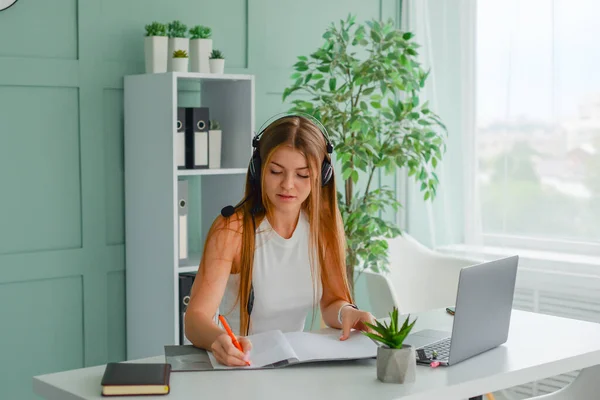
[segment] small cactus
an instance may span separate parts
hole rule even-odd
[[[146,35],[147,36],[167,36],[166,27],[166,25],[155,21],[150,24],[145,25]]]
[[[187,58],[188,56],[187,52],[184,50],[175,50],[173,53],[173,58]]]
[[[211,52],[210,59],[223,59],[225,58],[223,54],[220,50],[215,49]]]
[[[203,26],[201,25],[197,25],[189,30],[190,35],[190,39],[207,39],[211,37],[212,33],[212,31],[210,27]]]
[[[172,38],[185,38],[186,36],[187,26],[180,21],[179,20],[175,20],[168,24],[168,36]]]

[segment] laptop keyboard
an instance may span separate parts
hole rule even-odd
[[[417,350],[423,350],[427,358],[433,360],[447,360],[449,356],[450,347],[451,341],[451,337],[448,337],[439,341],[422,347]]]

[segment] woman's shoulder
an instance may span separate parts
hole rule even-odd
[[[227,218],[219,214],[214,220],[209,233],[222,237],[226,237],[230,239],[236,239],[240,240],[243,232],[243,215],[241,212],[237,212]]]

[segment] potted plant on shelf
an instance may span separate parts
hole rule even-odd
[[[190,35],[190,48],[189,53],[191,64],[190,66],[191,72],[210,73],[209,58],[212,51],[212,38],[211,40],[212,31],[210,27],[198,25],[190,29],[189,33]]]
[[[184,50],[180,49],[173,52],[172,63],[172,72],[188,72],[188,53]]]
[[[146,73],[162,73],[167,71],[168,49],[168,41],[166,27],[164,24],[155,21],[150,24],[145,25],[144,54],[145,52],[145,67]]]
[[[224,73],[224,63],[225,61],[224,56],[220,50],[219,50],[214,49],[211,53],[209,63],[210,67],[210,71],[211,73],[222,74]]]
[[[220,123],[216,120],[210,120],[209,127],[209,168],[221,168],[221,163],[222,133]]]
[[[414,382],[416,378],[416,353],[413,346],[404,344],[405,339],[412,329],[417,319],[410,323],[409,322],[410,315],[406,318],[401,326],[398,323],[398,311],[395,306],[390,314],[390,323],[376,321],[376,326],[366,322],[365,324],[377,333],[363,332],[366,336],[383,344],[377,348],[377,358],[376,363],[377,377],[380,381],[388,383],[405,383]]]
[[[375,19],[359,25],[350,14],[346,20],[341,20],[339,26],[331,24],[323,35],[325,43],[307,56],[299,56],[291,76],[293,83],[283,91],[283,101],[293,94],[291,111],[305,112],[320,120],[330,135],[335,147],[334,161],[340,164],[341,189],[337,196],[343,220],[346,239],[346,274],[353,295],[355,284],[364,270],[385,273],[388,269],[388,240],[401,234],[394,217],[401,206],[394,189],[384,184],[374,187],[378,181],[386,176],[407,172],[420,187],[425,201],[435,198],[439,181],[435,171],[445,151],[446,127],[424,99],[423,89],[429,73],[421,67],[418,57],[419,44],[414,41],[412,33],[399,30],[391,19],[385,23]]]
[[[177,19],[167,24],[168,44],[168,53],[172,55],[175,50],[184,50],[187,54],[189,51],[189,38],[186,37],[187,30],[187,26]],[[172,59],[173,58],[169,58],[168,70],[173,72]]]

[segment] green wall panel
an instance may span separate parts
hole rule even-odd
[[[116,271],[108,273],[107,281],[107,346],[108,352],[107,357],[107,361],[112,362],[118,362],[124,360],[126,353],[126,318],[125,295],[125,275],[124,271]]]
[[[0,283],[0,320],[2,321],[0,351],[3,355],[3,370],[0,374],[0,387],[2,387],[2,399],[25,399],[31,396],[31,375],[84,367],[83,348],[82,282],[81,275],[61,278],[14,283]]]
[[[342,8],[339,1],[307,0],[297,1],[263,0],[265,24],[263,28],[265,32],[264,53],[263,64],[269,68],[283,68],[287,70],[297,61],[295,56],[302,55],[307,55],[317,49],[323,42],[322,35],[331,22],[338,24],[340,19],[345,19],[350,11],[357,15],[359,20],[379,17],[380,9],[380,1],[376,0],[367,1],[363,0],[344,1]]]
[[[0,56],[72,59],[77,59],[77,0],[26,0],[4,11],[0,17]]]
[[[104,133],[104,157],[106,212],[106,244],[111,245],[124,243],[124,158],[123,135],[124,129],[123,120],[123,90],[105,89],[103,93]]]
[[[2,144],[0,148],[0,179],[3,194],[0,198],[0,219],[4,228],[0,230],[0,254],[19,252],[76,248],[81,246],[81,219],[79,157],[78,93],[76,88],[38,87],[3,87],[0,91],[0,131],[2,135]],[[7,227],[20,228],[15,230]]]

